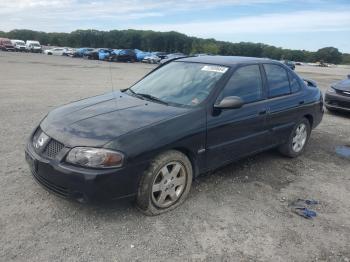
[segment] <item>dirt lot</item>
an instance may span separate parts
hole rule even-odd
[[[153,68],[150,64],[120,64],[50,56],[0,52],[0,166],[0,261],[350,261],[350,160],[334,154],[336,146],[350,144],[350,115],[325,113],[323,122],[313,133],[305,154],[297,159],[284,158],[274,151],[266,152],[230,165],[213,173],[204,175],[195,181],[188,200],[178,210],[156,217],[146,217],[140,213],[128,202],[121,202],[99,206],[84,205],[61,199],[45,191],[33,180],[24,159],[24,147],[28,134],[52,107],[111,90],[110,64],[115,88],[126,87]],[[298,67],[297,71],[303,76],[316,80],[324,92],[331,82],[344,78],[350,69]],[[287,203],[298,198],[311,198],[321,201],[316,210],[318,215],[314,220],[308,220],[291,213]]]

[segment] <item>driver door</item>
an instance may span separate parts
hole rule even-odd
[[[260,66],[257,64],[240,67],[234,72],[227,84],[218,97],[216,104],[220,103],[223,98],[229,96],[238,96],[244,101],[244,105],[236,109],[214,109],[214,113],[208,115],[207,126],[207,168],[212,169],[218,167],[236,159],[260,150],[268,146],[268,132],[266,120],[267,109],[265,100],[266,94],[264,88]]]

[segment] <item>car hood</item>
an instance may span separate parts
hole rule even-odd
[[[71,147],[76,146],[95,146],[100,147],[112,140],[127,133],[153,125],[158,122],[170,119],[178,115],[183,114],[190,109],[169,106],[140,99],[123,93],[118,91],[109,93],[102,95],[85,99],[68,104],[53,110],[47,116],[40,124],[43,131],[51,137]]]
[[[346,79],[341,81],[333,85],[334,88],[338,90],[345,91],[350,91],[350,79]]]

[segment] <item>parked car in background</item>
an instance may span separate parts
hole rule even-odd
[[[92,53],[94,52],[98,49],[93,48],[94,49],[85,50],[83,54],[83,58],[85,59],[89,59],[89,58],[91,54]]]
[[[211,54],[203,53],[195,53],[197,54],[193,54],[193,56],[207,56]]]
[[[65,50],[62,55],[65,56],[71,56],[71,58],[74,54],[76,50],[72,48],[65,48]]]
[[[152,55],[155,55],[159,57],[160,59],[164,59],[167,55],[167,53],[163,52],[152,52]]]
[[[316,64],[317,66],[322,67],[329,67],[329,65],[322,60],[318,62],[316,62]]]
[[[76,49],[72,56],[73,57],[84,57],[84,55],[85,55],[89,52],[91,52],[95,49],[93,48],[89,48],[83,47],[85,48],[80,48]]]
[[[26,50],[29,52],[37,53],[41,53],[42,52],[42,48],[39,41],[29,40],[27,40],[26,43]]]
[[[109,57],[113,51],[112,49],[104,48],[98,48],[100,49],[95,49],[91,51],[85,53],[84,56],[86,58],[96,60],[108,60]]]
[[[284,64],[272,60],[243,57],[203,56],[178,59],[161,66],[127,89],[85,99],[65,105],[50,112],[33,131],[26,145],[25,156],[34,178],[44,187],[63,197],[86,201],[123,198],[130,197],[135,198],[139,208],[148,215],[155,215],[174,209],[184,201],[189,193],[193,178],[244,157],[275,147],[286,157],[299,157],[304,151],[312,131],[321,122],[323,115],[323,95],[317,86],[305,84],[300,77]]]
[[[295,63],[293,61],[287,60],[283,60],[283,63],[293,70],[295,70]]]
[[[58,47],[56,48],[48,49],[43,51],[44,54],[50,55],[54,55],[61,56],[65,53],[66,49],[67,48]]]
[[[11,40],[11,42],[13,45],[15,49],[15,51],[21,52],[25,52],[26,50],[26,46],[24,41],[23,40],[19,40],[13,39],[15,40]]]
[[[116,49],[118,50],[113,50],[108,60],[114,62],[136,62],[137,60],[136,54],[134,50],[130,49]]]
[[[109,57],[112,55],[113,49],[108,49],[104,48],[106,49],[100,49],[98,52],[98,58],[99,60],[108,61]]]
[[[144,57],[145,58],[141,61],[144,63],[156,64],[160,62],[161,58],[156,55],[151,55]]]
[[[138,49],[134,49],[134,53],[135,51],[137,61],[141,61],[147,56],[149,56],[153,54],[150,52],[146,52]]]
[[[181,58],[187,57],[186,56],[186,55],[182,53],[174,53],[170,54],[169,53],[166,57],[165,55],[165,58],[160,61],[160,64],[162,64],[174,59]]]
[[[5,38],[0,38],[0,49],[3,51],[15,51],[15,47],[14,46],[10,40],[11,39]]]
[[[350,76],[349,74],[347,79],[346,79],[336,83],[329,87],[330,88],[326,91],[325,98],[325,107],[330,111],[345,111],[350,112]]]

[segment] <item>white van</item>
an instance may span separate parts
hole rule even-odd
[[[26,42],[26,47],[27,51],[31,52],[40,53],[42,52],[42,48],[39,42],[40,41],[28,40]]]
[[[25,53],[26,49],[26,45],[24,41],[20,40],[19,40],[13,39],[15,40],[11,40],[12,43],[15,48],[15,51],[22,51],[20,52],[24,51]]]

